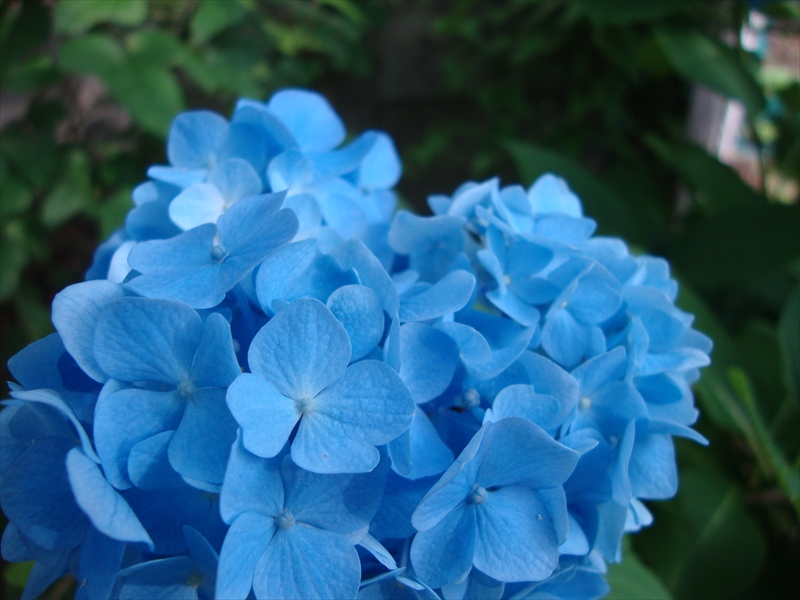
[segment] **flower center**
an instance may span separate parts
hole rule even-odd
[[[480,395],[478,391],[474,389],[466,389],[462,394],[462,401],[466,409],[471,409],[477,407],[480,403]]]
[[[221,244],[217,244],[212,248],[211,253],[211,257],[213,261],[219,262],[227,256],[227,251],[225,247]]]
[[[195,394],[196,388],[192,380],[186,380],[180,384],[177,388],[178,393],[183,397],[187,398]]]
[[[503,276],[503,280],[506,286],[510,286],[511,282],[511,280],[510,275],[507,274]]]
[[[488,498],[488,492],[484,487],[478,486],[469,494],[468,501],[473,504],[480,505],[486,502]]]
[[[187,586],[194,588],[198,588],[203,581],[203,577],[198,571],[193,571],[188,577],[186,582]]]
[[[590,408],[592,403],[590,398],[588,397],[582,397],[579,402],[579,406],[582,410],[586,410]]]
[[[288,509],[284,509],[277,517],[275,517],[277,525],[280,529],[287,530],[294,526],[296,522],[294,517]]]
[[[297,403],[297,408],[300,413],[305,414],[311,412],[314,408],[314,398],[310,397],[305,397],[296,401]]]

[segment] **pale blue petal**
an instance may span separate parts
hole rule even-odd
[[[394,570],[398,568],[396,562],[388,550],[376,539],[372,535],[368,534],[357,544],[365,549],[383,565],[390,570]]]
[[[459,358],[458,346],[447,334],[429,326],[416,323],[409,323],[400,327],[400,376],[410,391],[416,403],[420,404],[429,401],[445,391],[453,377]]]
[[[402,297],[399,313],[401,321],[424,321],[440,317],[457,311],[464,307],[471,298],[475,283],[475,277],[466,271],[456,270],[448,273],[432,287],[423,292],[409,297]]]
[[[557,362],[568,368],[574,367],[585,355],[588,349],[590,338],[588,328],[576,321],[566,308],[556,311],[545,320],[542,330],[541,344],[543,349]]]
[[[167,155],[171,164],[176,167],[183,168],[207,168],[209,164],[215,161],[217,152],[227,136],[228,132],[228,123],[223,117],[216,113],[204,110],[183,112],[176,117],[171,126],[167,144]]]
[[[193,359],[190,371],[192,379],[196,387],[228,387],[241,372],[234,349],[230,326],[226,319],[220,313],[212,313],[205,321],[203,335],[196,353]]]
[[[256,375],[247,373],[240,375],[227,390],[227,402],[231,412],[242,429],[244,447],[257,456],[272,457],[278,454],[285,444],[301,415],[296,402],[279,393],[268,383]]]
[[[670,498],[676,494],[678,489],[678,476],[674,444],[670,436],[661,434],[645,434],[636,436],[629,464],[629,475],[631,483],[631,492],[635,497],[645,499],[665,499]]]
[[[130,266],[142,273],[169,271],[184,271],[191,268],[196,269],[212,264],[210,253],[214,245],[214,240],[217,234],[217,229],[214,225],[207,223],[168,239],[162,240],[150,240],[138,243],[132,250],[128,258]]]
[[[292,303],[278,314],[257,333],[250,347],[248,357],[251,370],[269,382],[282,394],[293,399],[312,398],[342,375],[350,359],[351,351],[350,342],[346,331],[324,304],[314,299],[300,299]]]
[[[226,207],[243,198],[259,194],[262,190],[262,184],[261,179],[250,163],[240,158],[230,158],[218,164],[209,174],[208,181],[217,188],[225,201]]]
[[[173,223],[185,231],[189,230],[204,224],[211,224],[216,223],[219,217],[225,212],[226,200],[215,186],[209,183],[198,183],[187,188],[174,198],[169,205],[168,214]]]
[[[460,358],[466,363],[485,363],[491,360],[492,356],[492,351],[488,343],[484,337],[473,328],[463,324],[454,322],[440,322],[435,324],[435,327],[448,335],[455,341],[459,348]]]
[[[253,580],[253,589],[258,600],[277,598],[289,600],[305,600],[334,598],[343,600],[356,598],[360,581],[361,567],[356,549],[343,535],[298,524],[286,530],[278,530],[257,564]]]
[[[207,176],[208,172],[206,168],[194,169],[184,169],[161,165],[153,165],[148,168],[146,173],[152,179],[184,189],[196,184],[204,182]]]
[[[454,456],[449,447],[444,443],[428,417],[419,407],[410,428],[411,446],[411,470],[403,476],[413,480],[440,474],[447,470],[453,462]]]
[[[562,423],[567,415],[563,413],[561,404],[555,397],[545,394],[536,394],[533,385],[515,384],[507,387],[498,394],[492,405],[492,410],[495,420],[511,417],[519,417],[529,420],[548,432],[556,430]]]
[[[313,237],[316,234],[322,223],[322,214],[318,203],[312,194],[298,194],[287,197],[284,203],[284,207],[292,210],[298,218],[299,224],[298,234],[295,239],[300,240]]]
[[[455,582],[471,568],[476,547],[477,530],[475,505],[462,503],[449,512],[436,526],[431,529],[417,533],[412,544],[410,554],[413,567],[419,578],[431,587],[436,588]]]
[[[381,132],[374,132],[377,138],[358,169],[357,180],[360,187],[368,189],[385,189],[393,187],[400,178],[402,168],[398,154],[391,137]]]
[[[574,217],[582,217],[582,209],[580,200],[573,194],[564,180],[551,174],[544,174],[535,181],[528,192],[528,199],[535,215],[542,214],[559,213]]]
[[[262,556],[272,540],[276,530],[273,518],[249,512],[238,516],[227,532],[220,554],[216,591],[216,598],[228,600],[246,600],[253,586],[253,575]]]
[[[220,511],[225,522],[232,523],[236,518],[245,513],[258,513],[268,517],[275,517],[284,506],[284,489],[281,477],[281,458],[266,459],[258,458],[243,447],[240,434],[233,446],[220,497]]]
[[[502,293],[500,289],[488,291],[487,297],[494,305],[523,326],[534,326],[538,324],[540,320],[540,314],[537,309],[521,300],[517,295],[510,291]]]
[[[131,484],[127,474],[127,465],[130,452],[137,443],[163,432],[176,429],[183,414],[185,402],[176,392],[156,392],[138,389],[124,389],[99,399],[96,408],[94,424],[94,441],[107,478],[117,489],[127,489]]]
[[[260,306],[270,316],[275,313],[271,303],[277,299],[288,300],[286,293],[295,278],[311,265],[317,255],[316,240],[308,239],[287,244],[265,259],[258,269],[256,277],[256,291]]]
[[[231,415],[225,400],[225,390],[220,388],[201,388],[187,402],[183,417],[169,445],[168,455],[171,466],[182,476],[217,485],[222,483],[231,446],[236,436],[237,423]]]
[[[380,341],[384,332],[384,315],[380,300],[375,292],[370,288],[363,285],[348,285],[338,289],[331,294],[327,301],[327,306],[348,333],[352,349],[351,361],[356,361],[368,354]]]
[[[345,269],[352,269],[356,271],[361,284],[371,288],[376,292],[381,300],[384,311],[391,316],[395,316],[399,308],[399,300],[396,288],[388,274],[374,254],[359,240],[348,240],[335,249],[331,254],[340,264]]]
[[[559,546],[559,554],[582,556],[589,552],[590,546],[585,533],[575,517],[570,512],[569,517],[569,534],[566,542]]]
[[[497,580],[511,582],[543,580],[551,574],[558,564],[558,546],[548,510],[535,493],[525,487],[511,486],[490,493],[487,501],[476,508],[477,534],[474,557],[474,566]]]
[[[339,145],[345,139],[345,127],[331,105],[324,97],[317,93],[298,89],[285,89],[273,95],[267,104],[269,111],[279,119],[293,135],[302,150],[307,151],[327,151]]]
[[[104,477],[99,467],[75,447],[67,454],[66,465],[71,487],[78,505],[91,520],[94,526],[102,533],[114,539],[132,542],[143,542],[152,549],[154,543],[126,501],[111,485]]]
[[[108,281],[99,280],[80,283],[69,286],[57,294],[53,301],[52,310],[52,321],[61,338],[65,348],[87,374],[98,382],[104,382],[109,378],[97,362],[94,352],[94,334],[98,319],[104,307],[114,300],[125,297],[127,293],[123,287]]]
[[[98,320],[95,332],[95,354],[102,369],[116,379],[130,382],[147,381],[159,381],[177,386],[188,378],[190,366],[203,334],[203,324],[198,314],[185,304],[168,300],[154,300],[138,298],[125,298],[109,304]]]
[[[362,133],[344,147],[327,152],[304,152],[305,156],[309,159],[319,177],[325,179],[332,177],[338,177],[356,171],[378,140],[380,133],[368,130]]]
[[[549,512],[551,521],[556,537],[556,542],[560,547],[566,540],[569,533],[569,517],[566,494],[562,485],[554,488],[536,490],[537,495]]]

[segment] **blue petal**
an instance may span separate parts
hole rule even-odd
[[[562,411],[561,403],[554,397],[546,394],[536,394],[533,386],[521,384],[516,384],[507,387],[499,393],[493,402],[491,410],[495,420],[511,417],[521,417],[534,423],[546,431],[554,431],[562,424],[569,412]]]
[[[678,476],[674,444],[670,436],[655,434],[636,435],[629,465],[629,475],[631,482],[631,492],[635,497],[645,499],[669,499],[677,493],[678,485]]]
[[[169,217],[173,223],[184,231],[189,230],[204,224],[211,224],[216,223],[220,216],[225,212],[226,200],[217,187],[209,183],[198,183],[185,189],[170,202],[168,210]]]
[[[273,95],[267,105],[269,111],[279,119],[293,135],[302,150],[307,151],[327,151],[339,145],[345,139],[345,129],[343,124],[333,108],[323,96],[313,92],[297,89],[285,89]]]
[[[399,308],[399,300],[395,286],[388,274],[374,254],[359,240],[348,240],[335,249],[331,254],[340,264],[345,269],[354,269],[357,273],[361,284],[371,288],[376,292],[381,300],[384,311],[391,316],[396,315]]]
[[[401,321],[424,321],[440,317],[458,311],[466,305],[471,298],[475,283],[475,277],[466,271],[458,270],[448,273],[434,285],[425,291],[412,296],[406,296],[402,298],[399,313]]]
[[[384,189],[393,187],[399,179],[401,174],[401,164],[395,147],[391,137],[381,132],[375,132],[377,138],[369,152],[363,160],[358,170],[357,180],[360,187],[368,189]]]
[[[183,476],[205,482],[217,484],[222,484],[231,445],[235,439],[237,426],[228,409],[225,399],[225,390],[218,388],[202,388],[192,397],[188,399],[183,417],[169,445],[168,455],[170,463],[177,472]]]
[[[100,532],[114,539],[132,542],[145,542],[152,550],[153,542],[126,501],[106,480],[99,467],[75,447],[67,455],[66,464],[70,483],[77,503]]]
[[[154,490],[174,488],[183,485],[183,480],[174,470],[169,462],[167,450],[175,431],[165,431],[139,442],[132,447],[128,458],[127,473],[132,483],[139,488],[149,490]]]
[[[551,174],[544,174],[535,181],[528,192],[528,198],[532,207],[534,214],[540,214],[559,213],[574,217],[582,217],[582,209],[580,200],[573,194],[564,180]]]
[[[183,556],[176,556],[141,563],[125,570],[121,575],[124,579],[119,594],[119,600],[139,600],[143,598],[151,598],[161,600],[194,600],[198,599],[197,586],[190,586],[189,579],[194,573],[192,562],[190,558]]]
[[[271,542],[276,530],[273,518],[247,512],[237,517],[228,531],[220,553],[216,590],[216,597],[233,600],[246,600],[253,586],[253,576],[260,559]]]
[[[411,516],[417,506],[435,481],[434,478],[424,478],[413,481],[403,478],[393,472],[389,472],[381,505],[377,513],[370,523],[370,533],[380,539],[392,538],[401,539],[410,537],[417,531],[411,523]]]
[[[558,564],[558,545],[549,512],[533,490],[513,485],[489,493],[489,499],[476,509],[477,525],[477,542],[475,547],[474,566],[495,579],[510,582],[543,580],[551,574]]]
[[[217,188],[228,206],[243,198],[258,195],[262,190],[262,182],[258,174],[248,162],[239,158],[232,158],[223,161],[214,168],[209,174],[208,181]]]
[[[547,318],[542,329],[541,347],[556,361],[567,368],[575,367],[586,354],[589,344],[589,332],[587,327],[577,322],[567,309],[562,309],[556,311]]]
[[[184,189],[196,184],[204,182],[207,176],[208,172],[206,168],[194,169],[186,169],[160,165],[152,165],[147,170],[147,175],[158,182],[175,186],[181,189]]]
[[[188,378],[191,364],[203,334],[203,324],[196,312],[184,304],[167,300],[153,300],[138,298],[126,298],[111,303],[103,312],[98,321],[95,333],[95,354],[102,369],[115,379],[132,382],[147,381],[158,381],[178,385]]]
[[[301,299],[292,303],[278,314],[257,333],[250,347],[248,358],[251,370],[269,382],[283,395],[295,399],[312,398],[340,377],[350,360],[351,350],[349,339],[346,331],[324,304],[314,299]]]
[[[231,412],[242,429],[244,447],[257,456],[272,457],[278,454],[285,444],[301,415],[296,402],[276,391],[272,386],[256,375],[246,373],[241,375],[232,383],[227,392],[227,402]]]
[[[431,529],[417,533],[411,546],[410,557],[416,573],[420,579],[433,588],[437,588],[455,581],[468,572],[472,564],[476,546],[477,530],[476,518],[474,505],[463,503],[456,507],[435,526]]]
[[[355,548],[343,535],[300,525],[284,530],[278,530],[257,564],[253,580],[253,588],[257,598],[314,599],[319,598],[354,599],[357,595],[361,572],[360,562]]]
[[[445,391],[453,377],[459,358],[458,348],[452,338],[435,328],[416,323],[407,323],[400,328],[400,377],[408,388],[417,404],[426,402],[436,397]]]
[[[373,360],[364,360],[348,367],[343,377],[321,392],[314,400],[314,409],[304,415],[292,448],[292,457],[299,466],[315,472],[326,473],[371,471],[380,459],[375,446],[385,444],[399,435],[410,426],[415,410],[413,399],[395,371],[384,363]]]
[[[295,299],[287,296],[287,291],[291,288],[293,281],[311,265],[317,255],[316,240],[308,239],[287,244],[265,259],[259,268],[256,277],[256,291],[260,306],[266,314],[272,316],[275,312],[272,306],[273,301],[277,299],[289,301]]]
[[[116,284],[103,280],[80,283],[70,286],[58,293],[54,299],[52,309],[52,320],[60,335],[66,349],[86,373],[96,381],[105,382],[109,377],[97,363],[94,352],[94,334],[98,319],[104,307],[114,300],[127,296],[124,288]]]
[[[126,489],[132,485],[127,474],[128,458],[132,448],[139,442],[162,432],[176,429],[183,414],[185,402],[176,392],[156,392],[138,389],[124,389],[99,399],[97,404],[94,425],[95,444],[107,478],[117,489]]]
[[[210,111],[190,111],[179,114],[172,123],[169,134],[167,146],[167,155],[171,164],[176,167],[188,169],[197,168],[207,168],[209,164],[215,161],[217,152],[227,136],[228,132],[228,123],[223,117]]]
[[[199,387],[228,387],[241,373],[241,369],[236,358],[229,324],[220,313],[212,313],[205,321],[203,335],[192,362],[190,372],[195,385]]]
[[[281,458],[271,459],[258,458],[245,449],[239,436],[233,446],[220,497],[220,511],[225,522],[232,523],[236,518],[245,513],[257,513],[270,517],[276,516],[284,506],[284,489],[281,477]]]
[[[371,288],[361,285],[348,285],[338,289],[331,294],[327,301],[327,306],[343,326],[348,333],[352,349],[351,361],[356,361],[370,352],[380,341],[384,332],[384,315],[378,295]]]
[[[80,583],[75,592],[75,600],[95,600],[99,598],[109,598],[112,594],[113,589],[126,547],[125,543],[107,537],[94,528],[90,529],[81,547],[77,578]]]
[[[442,440],[428,417],[419,407],[410,428],[411,440],[411,470],[403,476],[412,479],[417,479],[443,473],[453,463],[454,457],[453,453]]]

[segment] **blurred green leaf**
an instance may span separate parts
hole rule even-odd
[[[639,22],[660,20],[669,15],[686,11],[691,8],[691,3],[679,0],[574,0],[567,5],[575,13],[586,17],[595,24],[612,25],[628,25]]]
[[[25,562],[9,564],[4,570],[5,579],[10,584],[18,588],[24,588],[35,561],[27,561]]]
[[[66,41],[61,48],[59,56],[61,67],[66,70],[72,70],[88,74],[92,74],[103,77],[118,66],[123,60],[123,51],[118,42],[110,36],[98,33],[77,38]]]
[[[657,528],[643,532],[635,539],[637,551],[661,577],[673,595],[678,598],[729,598],[751,587],[758,578],[765,560],[765,543],[760,529],[745,507],[744,497],[739,488],[714,468],[698,465],[686,465],[681,471],[681,487],[677,497],[669,503],[656,507]]]
[[[134,32],[126,39],[126,46],[132,59],[140,64],[154,67],[169,68],[180,51],[180,41],[172,34],[166,31],[158,30],[147,30]]]
[[[650,233],[650,225],[646,216],[642,215],[641,206],[637,207],[599,180],[570,158],[558,152],[537,145],[519,142],[509,142],[507,146],[521,179],[526,186],[545,173],[552,173],[565,179],[570,187],[580,198],[584,206],[586,214],[597,220],[600,230],[620,234],[626,237],[629,241],[641,243],[646,242]]]
[[[623,551],[622,563],[610,564],[608,568],[607,581],[611,589],[610,593],[604,596],[605,600],[670,600],[672,596],[655,573],[642,563],[633,551],[629,548]]]
[[[42,221],[46,227],[55,227],[61,224],[73,216],[91,206],[91,186],[89,168],[89,162],[86,154],[78,150],[74,150],[68,155],[61,178],[45,198],[42,208]]]
[[[50,11],[40,2],[29,1],[23,3],[18,7],[11,6],[7,2],[2,15],[2,40],[0,40],[0,79],[6,87],[5,77],[9,68],[20,63],[31,51],[45,42],[50,32]]]
[[[5,165],[5,160],[0,165],[0,220],[5,220],[11,216],[23,213],[30,207],[33,199],[33,192],[27,185],[12,174]]]
[[[736,342],[742,365],[746,370],[758,393],[759,406],[764,417],[769,423],[773,420],[785,399],[787,388],[783,377],[782,368],[781,353],[775,327],[763,320],[751,320],[737,337]]]
[[[791,293],[783,308],[778,325],[778,333],[785,373],[785,381],[791,397],[798,406],[800,406],[800,371],[800,286],[796,286]]]
[[[657,31],[656,36],[666,57],[678,73],[692,81],[706,86],[728,97],[741,100],[753,115],[763,109],[765,105],[763,92],[756,81],[743,65],[743,62],[734,50],[726,46],[719,41],[699,31],[687,30],[673,30],[661,28]]]
[[[48,185],[56,170],[58,155],[56,149],[49,136],[41,135],[20,135],[16,133],[4,133],[0,141],[0,148],[3,156],[8,158],[9,162],[13,164],[17,171],[36,191],[40,191]]]
[[[800,205],[788,206],[762,202],[755,205],[725,212],[694,224],[686,235],[676,240],[672,257],[684,275],[689,278],[695,287],[706,289],[741,283],[764,277],[784,269],[789,261],[797,257],[800,252],[797,242],[797,233],[800,229]]]
[[[113,231],[123,225],[127,212],[132,208],[131,193],[130,187],[119,190],[96,207],[93,212],[99,221],[100,229],[100,239],[107,239]]]
[[[143,23],[147,16],[147,0],[60,0],[56,5],[54,11],[54,28],[56,32],[71,35],[78,35],[84,33],[92,27],[100,23],[113,23],[118,25],[131,27]]]
[[[0,303],[12,297],[18,288],[21,272],[29,260],[28,243],[28,235],[23,221],[19,219],[3,222],[0,231],[0,254],[2,258],[0,262]]]
[[[202,0],[198,9],[193,16],[190,25],[191,38],[194,43],[201,44],[206,42],[225,30],[241,21],[253,8],[253,3],[240,0]]]
[[[743,207],[765,201],[765,198],[756,192],[742,180],[738,173],[709,154],[703,149],[693,144],[669,142],[652,135],[645,135],[644,140],[660,159],[675,169],[684,181],[699,193],[698,200],[709,212],[717,212],[731,208]]]

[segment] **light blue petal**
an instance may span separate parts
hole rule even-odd
[[[378,462],[376,446],[389,442],[408,428],[413,420],[415,405],[409,392],[394,370],[383,362],[365,359],[348,367],[343,377],[321,392],[314,400],[314,408],[305,414],[292,447],[292,456],[297,464],[311,471],[325,473],[370,471]]]
[[[183,526],[183,532],[186,540],[190,555],[197,569],[206,577],[216,579],[219,557],[216,551],[202,534],[192,527],[188,526]]]
[[[240,158],[231,158],[219,163],[209,174],[208,181],[217,188],[225,201],[226,207],[243,198],[258,195],[262,190],[262,184],[261,179],[253,167],[246,161]]]
[[[282,394],[293,399],[312,398],[342,375],[350,359],[351,351],[350,342],[346,331],[324,304],[314,299],[300,299],[292,303],[278,314],[257,333],[250,346],[248,358],[251,371],[269,382]]]
[[[511,417],[519,417],[529,420],[548,432],[553,431],[559,427],[569,413],[563,415],[562,406],[555,397],[545,394],[536,394],[533,386],[521,384],[516,384],[507,387],[498,394],[492,405],[492,412],[496,420]]]
[[[410,473],[412,466],[411,427],[386,445],[387,452],[392,462],[392,467],[394,471],[405,476]]]
[[[109,304],[99,318],[95,332],[95,354],[102,369],[116,379],[129,382],[156,381],[177,385],[187,380],[191,364],[203,333],[203,323],[197,313],[185,304],[168,300],[154,300],[138,298],[125,298]]]
[[[400,178],[402,168],[398,154],[391,137],[381,132],[375,132],[376,140],[358,169],[357,182],[360,187],[368,189],[385,189],[393,187]]]
[[[585,533],[575,517],[570,512],[569,517],[569,534],[566,542],[559,546],[559,554],[582,556],[589,552],[590,546]]]
[[[661,434],[645,434],[636,436],[629,464],[629,474],[633,496],[644,499],[665,499],[670,498],[676,494],[678,489],[678,476],[674,444],[670,436]]]
[[[355,139],[342,148],[326,152],[304,152],[305,156],[311,163],[319,178],[324,179],[341,176],[356,171],[378,140],[380,133],[368,130],[362,133]]]
[[[376,539],[372,535],[368,534],[357,544],[365,549],[383,565],[390,570],[394,570],[398,568],[396,562],[388,550]]]
[[[131,484],[127,474],[128,458],[132,448],[139,442],[162,432],[176,429],[183,414],[185,402],[176,392],[156,392],[138,389],[124,389],[99,399],[96,407],[94,425],[94,441],[106,476],[111,484],[120,489],[127,489]]]
[[[384,315],[380,300],[375,292],[370,288],[363,285],[348,285],[338,289],[331,294],[327,301],[327,306],[348,333],[352,349],[351,361],[356,361],[368,354],[380,341],[384,332]]]
[[[265,459],[257,457],[246,450],[241,441],[240,434],[233,446],[220,497],[220,512],[226,523],[232,523],[236,518],[245,513],[258,513],[271,518],[277,515],[284,507],[284,489],[281,477],[281,458]]]
[[[216,223],[219,217],[225,212],[226,200],[217,187],[209,183],[198,183],[185,189],[170,202],[168,212],[171,221],[184,231],[189,230],[204,224],[211,224]]]
[[[255,287],[260,306],[270,316],[275,314],[272,304],[275,299],[292,300],[285,295],[294,280],[311,265],[317,255],[316,240],[308,239],[287,244],[265,259],[258,269]]]
[[[564,180],[551,174],[544,174],[535,181],[528,192],[528,199],[535,215],[542,214],[559,213],[574,217],[582,217],[582,209],[580,200],[573,194]]]
[[[184,483],[181,477],[177,474],[169,463],[167,449],[175,431],[165,431],[139,442],[132,447],[128,458],[127,473],[132,483],[139,488],[149,490],[155,490],[179,487]]]
[[[144,598],[156,600],[196,600],[198,596],[197,586],[190,586],[189,579],[195,573],[190,557],[177,556],[145,562],[124,570],[122,587],[119,591],[119,600],[140,600]]]
[[[150,240],[138,243],[131,251],[128,260],[131,267],[144,274],[163,271],[184,271],[190,269],[197,269],[212,263],[210,252],[213,247],[217,229],[214,225],[207,223],[171,238],[163,240]]]
[[[488,343],[484,337],[473,328],[463,324],[454,322],[438,322],[434,326],[448,335],[455,341],[459,348],[460,358],[466,363],[485,363],[491,360],[492,356],[492,351]]]
[[[412,544],[410,554],[413,567],[419,578],[432,588],[437,588],[454,582],[469,571],[472,564],[476,546],[477,530],[475,505],[463,503],[456,507],[435,526],[431,529],[417,533]]]
[[[575,367],[585,355],[590,341],[588,328],[576,321],[567,309],[561,309],[548,316],[543,325],[541,343],[542,347],[550,357],[563,366],[569,368]]]
[[[207,168],[209,164],[215,161],[217,152],[227,136],[228,132],[228,123],[222,116],[210,111],[188,111],[180,114],[174,119],[170,129],[167,145],[167,155],[171,164],[176,167],[183,168]]]
[[[80,283],[69,286],[57,294],[53,301],[52,310],[52,320],[66,349],[84,371],[96,381],[105,382],[109,377],[97,363],[94,353],[94,333],[98,319],[104,307],[114,300],[125,297],[126,293],[122,286],[108,281],[99,280]]]
[[[475,483],[487,488],[496,486],[519,485],[526,485],[534,489],[555,487],[563,484],[575,468],[579,457],[578,453],[557,442],[538,426],[527,420],[515,417],[510,417],[497,422],[485,424],[486,432],[479,452],[480,464],[476,476]]]
[[[244,447],[257,456],[270,457],[277,455],[284,446],[301,415],[296,402],[279,393],[268,383],[256,375],[246,373],[241,375],[232,383],[227,392],[227,402],[231,412],[242,429]]]
[[[187,400],[186,407],[183,417],[169,445],[168,453],[170,464],[182,476],[214,484],[222,483],[231,446],[236,436],[237,423],[230,414],[225,399],[225,390],[220,388],[202,388]]]
[[[453,462],[454,456],[449,447],[444,443],[428,417],[419,407],[410,428],[411,440],[411,471],[403,475],[412,480],[440,474],[447,470]]]
[[[597,265],[592,271],[581,279],[577,287],[567,301],[566,307],[578,321],[587,324],[595,324],[600,323],[613,316],[619,308],[622,302],[617,283],[613,276]],[[602,276],[598,273],[602,272]]]
[[[451,337],[435,328],[417,323],[408,323],[400,327],[400,377],[408,388],[417,405],[433,399],[445,391],[453,377],[459,358],[458,347]]]
[[[448,273],[439,281],[428,290],[410,297],[402,297],[399,313],[401,321],[425,321],[458,311],[466,305],[470,299],[475,285],[475,277],[466,271],[456,270]]]
[[[159,165],[153,165],[148,168],[146,173],[152,179],[184,189],[196,184],[204,182],[207,176],[208,172],[206,168],[192,169],[185,169]]]
[[[593,393],[608,382],[622,379],[625,373],[626,361],[626,352],[624,347],[617,347],[608,352],[588,360],[573,371],[572,376],[580,383],[580,396],[587,396]]]
[[[273,518],[249,512],[237,517],[226,534],[220,554],[216,591],[216,598],[234,600],[246,600],[253,586],[253,576],[260,559],[271,542],[276,530]]]
[[[566,540],[569,533],[569,517],[566,494],[562,485],[554,488],[544,489],[540,489],[535,492],[549,512],[551,521],[556,537],[556,542],[560,547]]]
[[[494,305],[523,326],[533,326],[538,324],[540,320],[540,314],[537,309],[521,300],[517,295],[510,291],[502,293],[500,289],[488,291],[487,297]]]
[[[190,371],[193,382],[198,387],[227,387],[242,373],[234,349],[230,326],[226,319],[220,313],[212,313],[205,321],[203,335],[196,353],[193,359]]]
[[[67,454],[66,463],[70,483],[77,502],[80,507],[100,532],[114,539],[132,542],[142,542],[153,548],[152,540],[128,504],[104,477],[99,467],[75,447]]]
[[[335,249],[331,254],[340,264],[345,269],[352,269],[356,271],[361,284],[371,288],[376,292],[381,300],[384,311],[391,316],[395,316],[399,308],[399,298],[395,287],[388,274],[374,254],[359,240],[348,240]]]
[[[275,598],[304,600],[333,598],[340,599],[354,599],[358,592],[361,570],[359,558],[354,546],[342,535],[298,524],[288,529],[278,530],[256,566],[253,582],[253,588],[257,598]]]
[[[292,210],[298,218],[299,224],[298,234],[295,239],[300,240],[313,237],[318,231],[322,223],[322,215],[321,210],[317,201],[312,194],[303,194],[288,196],[284,202],[284,207]]]
[[[333,108],[325,98],[319,94],[305,90],[295,89],[285,89],[273,95],[267,105],[269,111],[279,119],[293,135],[302,150],[307,151],[327,151],[339,145],[345,139],[345,127]]]
[[[558,546],[548,510],[535,493],[525,487],[511,486],[490,493],[487,501],[476,508],[477,536],[474,558],[474,566],[497,580],[511,582],[543,580],[551,574],[558,564]]]

